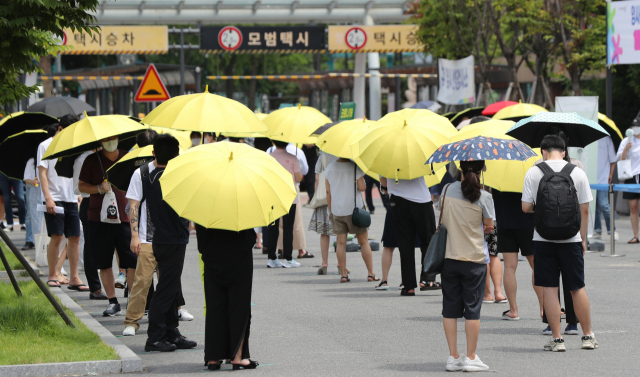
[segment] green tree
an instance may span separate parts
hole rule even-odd
[[[2,54],[0,61],[0,104],[12,104],[29,95],[36,92],[36,86],[30,87],[20,83],[17,79],[18,75],[22,73],[42,72],[38,63],[41,56],[49,56],[68,49],[68,47],[59,45],[60,40],[57,36],[63,35],[63,29],[83,30],[88,33],[99,30],[94,25],[95,17],[86,12],[95,11],[99,0],[5,0],[0,3],[0,50]]]
[[[546,4],[543,17],[549,24],[549,33],[553,38],[553,44],[555,52],[563,63],[563,71],[569,76],[571,83],[571,90],[573,95],[582,95],[580,80],[585,72],[602,70],[606,63],[606,25],[605,0],[545,0]]]

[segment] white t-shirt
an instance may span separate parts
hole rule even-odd
[[[74,192],[73,187],[73,181],[71,178],[59,177],[55,169],[55,167],[58,159],[42,160],[42,157],[51,143],[52,143],[53,138],[49,138],[38,145],[37,156],[37,164],[47,169],[47,175],[49,190],[52,199],[55,201],[67,202],[72,203],[77,203],[77,197]],[[44,192],[41,197],[42,201],[45,201]]]
[[[364,172],[352,162],[341,162],[337,161],[328,165],[324,172],[325,179],[329,182],[331,195],[331,213],[337,216],[347,216],[352,215],[354,208],[354,195],[356,190],[354,178],[357,180],[364,176]],[[358,189],[356,199],[358,208],[363,208],[363,203],[362,194]]]
[[[23,176],[23,180],[27,180],[28,179],[32,180],[36,179],[36,175],[35,160],[34,158],[30,158],[27,162]]]
[[[419,203],[426,203],[431,202],[431,195],[425,181],[424,177],[419,177],[411,180],[398,180],[398,184],[393,178],[387,178],[387,192],[391,195],[397,196],[412,202]]]
[[[631,160],[632,170],[632,174],[636,175],[640,174],[640,141],[636,137],[632,137],[633,140],[631,149],[627,152],[627,159]],[[625,137],[622,141],[618,149],[616,157],[618,160],[622,160],[622,155],[625,149],[629,142],[629,138]]]
[[[539,184],[544,174],[539,167],[533,166],[526,174],[524,182],[522,197],[522,202],[531,203],[535,203],[538,191]],[[577,192],[578,200],[579,204],[587,203],[593,200],[589,183],[587,176],[582,169],[576,167],[570,174]],[[557,243],[567,243],[582,242],[581,236],[579,231],[574,237],[564,240],[547,240],[541,237],[536,230],[532,241],[541,241]],[[545,161],[554,172],[560,172],[567,162],[563,160],[549,160]]]
[[[91,151],[87,151],[79,155],[74,162],[73,167],[73,185],[74,193],[83,197],[84,198],[89,198],[90,194],[83,193],[79,191],[78,187],[79,181],[79,176],[84,162],[87,157],[95,152]]]
[[[611,164],[616,162],[617,160],[616,154],[612,140],[610,136],[608,136],[598,140],[598,159],[597,180],[596,184],[608,184],[609,176],[610,174]]]
[[[307,163],[306,157],[304,153],[301,149],[296,147],[293,143],[289,143],[285,150],[292,155],[296,156],[299,162],[301,173],[303,176],[307,174],[309,170],[308,161]],[[275,150],[275,146],[271,146],[273,147],[268,148],[266,152],[270,154]]]
[[[138,201],[141,201],[143,196],[143,190],[140,169],[136,169],[132,177],[126,194],[126,198]],[[148,244],[152,244],[151,240],[147,241],[147,219],[148,217],[146,204],[148,200],[145,200],[140,207],[138,232],[141,243]],[[148,164],[149,172],[152,172],[155,168],[153,161]]]

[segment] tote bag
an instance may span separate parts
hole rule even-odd
[[[623,160],[617,161],[617,165],[618,179],[623,183],[625,180],[633,178],[631,161],[627,159],[628,160]]]
[[[447,236],[447,230],[445,226],[441,224],[443,212],[444,212],[444,201],[450,184],[446,186],[441,202],[441,206],[438,226],[435,233],[431,239],[425,256],[423,266],[424,264],[423,272],[427,274],[440,274],[444,264],[446,250]]]
[[[316,208],[327,205],[326,184],[325,182],[324,171],[326,168],[326,156],[323,152],[322,157],[322,170],[319,174],[318,179],[318,185],[313,197],[309,205],[312,208]]]
[[[113,224],[120,224],[119,214],[116,197],[114,191],[108,191],[104,196],[101,210],[100,215],[101,222]]]

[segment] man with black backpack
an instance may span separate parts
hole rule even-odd
[[[535,213],[534,223],[535,229],[533,240],[535,285],[544,287],[544,306],[552,332],[553,339],[543,347],[547,351],[562,352],[566,351],[560,328],[560,305],[558,295],[560,273],[562,273],[564,288],[572,293],[575,310],[583,331],[582,349],[597,349],[599,344],[591,330],[590,308],[584,281],[584,254],[586,250],[586,236],[588,224],[588,203],[593,200],[587,175],[581,170],[563,160],[565,152],[565,144],[563,139],[554,135],[548,135],[542,140],[541,145],[544,162],[533,167],[527,172],[524,183],[522,198],[522,210],[526,213]]]

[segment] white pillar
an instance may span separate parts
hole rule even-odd
[[[381,117],[381,77],[369,77],[369,115],[371,120],[379,120]],[[374,74],[379,74],[380,62],[379,52],[374,52],[372,53],[368,53],[368,63],[369,73]],[[367,15],[364,20],[364,25],[375,25],[374,21],[372,17]]]
[[[365,77],[354,77],[353,100],[356,104],[355,114],[355,118],[363,118],[365,114]],[[355,62],[354,73],[364,74],[366,69],[366,54],[362,53],[355,53]]]

